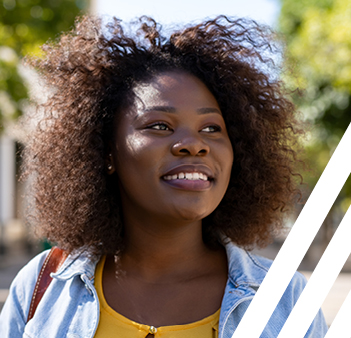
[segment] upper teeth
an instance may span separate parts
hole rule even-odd
[[[164,176],[164,179],[167,180],[183,179],[192,180],[208,180],[208,176],[202,173],[195,172],[193,173],[186,173],[180,172],[182,173],[172,175],[168,175]]]

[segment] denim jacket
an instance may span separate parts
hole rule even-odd
[[[74,256],[69,256],[58,272],[52,275],[53,280],[42,298],[32,319],[27,324],[26,322],[33,291],[39,272],[48,252],[47,251],[38,255],[20,271],[11,286],[9,296],[0,315],[0,338],[44,338],[51,337],[64,338],[90,338],[94,336],[99,320],[99,302],[94,285],[94,278],[95,268],[99,258],[91,261],[85,253]],[[219,338],[231,338],[234,332],[266,274],[272,262],[265,258],[253,255],[229,242],[226,246],[229,268],[228,279],[221,307],[219,326]],[[305,277],[296,272],[264,330],[260,338],[276,338],[306,284]],[[304,338],[321,338],[326,334],[327,328],[322,312],[319,311]]]

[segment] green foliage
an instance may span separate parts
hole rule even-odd
[[[69,30],[73,25],[75,17],[87,9],[89,0],[2,0],[0,2],[0,126],[5,123],[7,119],[15,118],[21,114],[24,101],[27,99],[28,93],[20,72],[18,67],[21,57],[28,54],[32,55],[36,55],[40,54],[40,46],[48,40],[53,39],[59,36],[61,32]]]
[[[288,36],[289,53],[297,62],[298,71],[301,82],[306,84],[318,82],[330,85],[334,88],[351,94],[351,3],[349,0],[319,1],[299,1],[283,0],[283,6],[280,21],[280,25],[282,32]]]
[[[304,114],[305,118],[315,124],[310,141],[307,145],[307,154],[316,175],[308,178],[310,185],[314,185],[327,163],[331,155],[351,121],[351,2],[347,0],[281,0],[282,8],[279,23],[280,30],[286,36],[288,61],[288,67],[293,69],[293,74],[286,74],[287,81],[292,89],[297,87],[303,90],[303,96],[296,95],[294,99]],[[351,196],[351,184],[349,184],[344,188],[345,196]]]

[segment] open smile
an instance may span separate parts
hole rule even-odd
[[[207,166],[201,165],[181,165],[167,172],[162,178],[164,182],[176,188],[185,190],[200,191],[207,190],[212,185],[213,179],[213,175],[211,171]]]
[[[168,181],[173,180],[181,179],[182,180],[197,180],[208,181],[209,179],[207,175],[202,173],[195,172],[191,172],[187,173],[180,172],[179,174],[169,175],[164,176],[163,179]]]

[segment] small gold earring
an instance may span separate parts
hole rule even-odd
[[[112,170],[112,165],[110,162],[107,166],[107,168],[109,171]],[[108,154],[109,158],[112,158],[112,153],[110,153]]]

